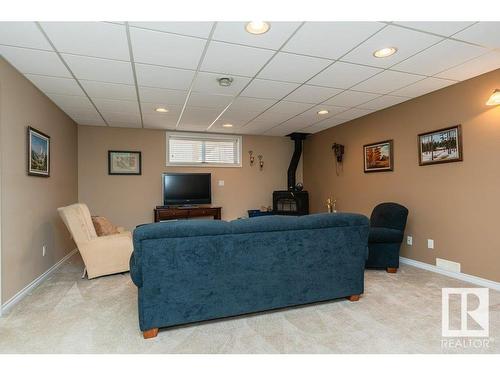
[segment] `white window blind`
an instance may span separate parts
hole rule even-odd
[[[241,136],[194,133],[167,132],[167,165],[188,165],[211,166],[241,166]]]

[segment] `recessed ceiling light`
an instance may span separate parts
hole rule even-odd
[[[262,21],[252,21],[248,23],[247,23],[245,27],[246,31],[252,34],[256,34],[257,35],[266,33],[270,28],[270,24],[266,22]]]
[[[500,105],[500,89],[496,89],[490,97],[486,104],[486,105],[491,106],[496,105]]]
[[[317,112],[319,115],[324,115],[329,113],[329,111],[327,110],[321,110]]]
[[[159,107],[155,109],[156,112],[163,113],[167,113],[169,110],[165,108],[161,107]]]
[[[228,123],[224,124],[221,126],[225,128],[229,128],[233,127],[233,125]]]
[[[388,47],[377,50],[373,53],[374,57],[381,58],[389,57],[397,52],[397,48],[395,47]]]

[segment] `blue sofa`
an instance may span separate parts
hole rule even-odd
[[[138,289],[139,325],[146,338],[154,337],[158,332],[158,328],[249,313],[346,297],[355,302],[363,292],[369,223],[367,217],[357,214],[340,213],[336,214],[318,214],[299,217],[283,216],[267,216],[233,221],[197,220],[166,222],[149,224],[136,228],[133,235],[134,249],[130,262],[131,276]]]

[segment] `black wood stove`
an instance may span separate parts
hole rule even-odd
[[[295,148],[288,170],[288,190],[278,191],[273,191],[273,213],[280,215],[305,215],[309,214],[309,203],[308,192],[297,188],[296,183],[296,171],[302,152],[303,144],[303,140],[307,137],[308,133],[292,133],[288,135],[295,143]]]

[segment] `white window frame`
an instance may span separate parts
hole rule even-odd
[[[223,168],[242,168],[242,136],[225,134],[205,133],[182,132],[176,131],[166,131],[166,166],[177,166],[200,167]],[[238,164],[210,163],[203,162],[199,163],[173,162],[170,162],[169,143],[170,137],[192,139],[217,140],[225,140],[233,142],[235,141],[236,153],[238,160]]]

